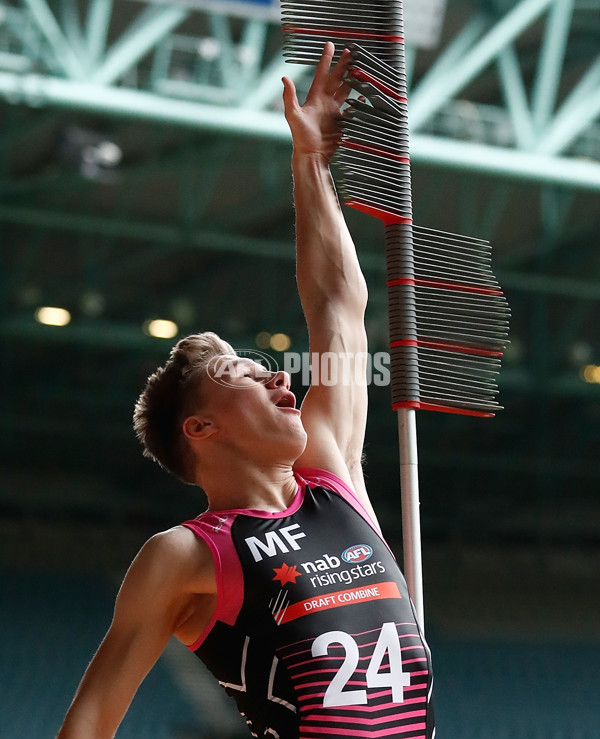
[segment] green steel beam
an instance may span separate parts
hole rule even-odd
[[[417,52],[417,48],[413,46],[407,45],[405,47],[405,65],[406,85],[408,90],[410,91],[416,64]]]
[[[154,84],[154,90],[162,96],[161,99],[168,105],[170,105],[170,99],[174,98],[190,101],[197,101],[203,104],[221,106],[233,105],[239,99],[239,92],[234,89],[205,84],[192,83],[184,80],[170,79],[158,79]]]
[[[422,135],[414,135],[411,140],[411,157],[414,162],[436,166],[540,183],[554,184],[562,187],[600,191],[600,164],[573,158],[548,156],[539,154]]]
[[[232,89],[238,89],[240,85],[239,66],[235,62],[233,50],[234,46],[231,31],[229,17],[223,14],[211,13],[209,15],[211,32],[220,45],[219,55],[217,59],[222,82],[225,87]]]
[[[289,131],[282,115],[257,111],[248,113],[232,107],[226,108],[215,107],[184,100],[169,99],[147,92],[119,87],[110,87],[70,81],[38,75],[27,75],[23,76],[0,72],[0,96],[6,97],[9,102],[25,104],[36,107],[46,104],[63,108],[79,110],[107,116],[116,116],[141,119],[161,123],[178,125],[195,129],[205,129],[222,133],[255,136],[289,141]]]
[[[0,50],[0,68],[12,71],[16,73],[26,73],[32,68],[31,59],[23,55],[1,52]]]
[[[52,12],[44,0],[23,0],[24,4],[27,6],[41,33],[45,37],[53,52],[57,63],[66,76],[72,79],[83,79],[84,71],[79,59],[65,36]]]
[[[570,92],[563,103],[561,107],[583,100],[600,85],[600,55],[598,55],[586,71],[580,80]]]
[[[248,94],[243,97],[240,102],[241,107],[251,110],[264,109],[277,98],[282,96],[283,89],[281,78],[285,75],[295,82],[309,74],[313,74],[314,70],[307,65],[287,64],[279,54],[267,67],[263,72],[257,85],[249,90]]]
[[[86,58],[85,45],[82,32],[79,15],[79,11],[75,0],[60,0],[60,25],[73,51],[82,63]]]
[[[488,25],[483,15],[477,15],[470,19],[456,36],[438,56],[429,68],[425,77],[421,79],[416,88],[412,88],[410,100],[411,112],[415,90],[424,89],[426,95],[427,87],[433,81],[446,74],[447,70],[457,64],[476,43]],[[411,122],[411,127],[415,125]]]
[[[537,151],[544,154],[555,155],[565,150],[600,114],[600,55],[587,71],[575,88],[564,102],[538,144]]]
[[[527,150],[532,149],[535,141],[535,134],[525,88],[516,51],[511,44],[501,51],[498,56],[498,66],[503,92],[512,121],[514,135],[519,148]]]
[[[88,62],[90,69],[94,69],[105,52],[108,33],[112,16],[113,6],[113,0],[91,0],[88,9],[86,21],[86,34],[88,58]]]
[[[91,75],[90,80],[93,84],[110,85],[119,79],[147,54],[161,40],[185,19],[189,15],[190,10],[181,6],[150,6],[144,10],[108,52],[104,61],[98,69]]]
[[[409,102],[409,121],[411,129],[416,131],[451,98],[471,81],[504,49],[508,46],[537,19],[554,0],[522,0],[504,17],[498,21],[488,33],[454,64],[441,67],[437,65],[425,76],[413,92]]]
[[[253,238],[214,231],[197,231],[190,233],[176,226],[150,223],[146,221],[138,221],[90,216],[80,213],[69,213],[31,208],[13,207],[0,205],[0,222],[19,224],[35,228],[53,229],[71,232],[84,233],[112,238],[123,238],[161,244],[167,247],[203,248],[209,250],[236,253],[246,253],[261,256],[294,260],[294,250],[292,242],[263,238]]]
[[[83,110],[97,114],[136,118],[217,132],[223,135],[241,135],[290,142],[289,127],[281,114],[261,111],[247,111],[231,107],[215,107],[179,100],[167,100],[151,93],[121,88],[100,86],[35,75],[22,76],[0,71],[0,93],[12,103],[22,102],[37,107],[45,104],[71,109]],[[531,181],[548,183],[570,188],[600,190],[600,164],[565,157],[559,158],[542,154],[521,152],[495,147],[416,134],[411,141],[411,154],[415,162],[419,163]],[[597,97],[600,106],[600,93]]]
[[[253,86],[260,72],[262,58],[264,53],[268,27],[265,21],[257,19],[251,19],[245,23],[242,35],[238,49],[238,53],[242,55],[241,62],[239,66],[240,80],[242,87]]]
[[[9,67],[3,65],[4,69],[14,68],[14,71],[26,71],[33,68],[34,60],[43,60],[47,67],[57,73],[62,73],[51,48],[44,43],[41,33],[30,13],[19,8],[13,8],[2,6],[2,25],[9,30],[16,40],[20,42],[22,49],[15,53],[5,54],[3,61],[7,61],[14,56],[13,65]],[[18,64],[24,65],[24,70],[17,69]]]
[[[562,71],[563,63],[566,51],[575,0],[554,0],[554,5],[549,14],[545,35],[538,63],[538,71],[533,90],[532,108],[535,128],[539,132],[546,126],[551,117],[553,112]]]
[[[0,206],[0,222],[18,224],[33,228],[54,229],[68,232],[85,233],[113,238],[124,238],[162,245],[166,248],[191,248],[232,253],[250,254],[263,257],[270,257],[282,260],[293,260],[295,256],[293,242],[200,230],[189,232],[174,226],[154,224],[143,221],[119,220],[80,214],[21,207]],[[497,276],[503,288],[517,292],[600,301],[600,281],[584,280],[510,271],[497,270]],[[381,254],[360,250],[361,263],[367,271],[382,273],[386,266]]]

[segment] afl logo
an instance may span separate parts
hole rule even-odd
[[[373,550],[369,545],[363,544],[357,544],[359,545],[354,545],[346,549],[341,555],[343,560],[348,563],[360,563],[369,559],[373,555]]]

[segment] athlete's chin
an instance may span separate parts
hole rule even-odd
[[[296,428],[290,431],[289,428],[286,433],[282,433],[278,438],[277,443],[277,451],[280,457],[284,457],[292,463],[296,461],[302,454],[306,448],[308,438],[306,432],[300,423]]]
[[[278,410],[277,424],[283,434],[296,435],[305,435],[306,433],[302,421],[300,411],[297,409],[287,408],[282,410]]]

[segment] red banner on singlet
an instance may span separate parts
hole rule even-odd
[[[316,612],[381,599],[402,597],[396,583],[390,581],[368,586],[364,586],[335,592],[294,603],[274,614],[277,623],[282,624]]]

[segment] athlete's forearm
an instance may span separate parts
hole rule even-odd
[[[319,154],[293,154],[292,167],[294,179],[294,199],[296,212],[297,277],[299,293],[310,330],[312,321],[318,321],[324,309],[329,306],[356,318],[363,316],[367,300],[367,287],[361,271],[355,248],[340,207],[327,163]]]
[[[99,710],[94,709],[91,705],[86,706],[82,705],[75,701],[66,716],[63,724],[58,734],[56,739],[113,739],[116,733],[116,727],[107,726],[105,721],[102,720]]]
[[[74,698],[65,718],[57,739],[113,739],[145,672],[145,664],[139,668],[135,660],[128,660],[128,645],[125,639],[114,637],[109,631],[87,669],[79,685]]]

